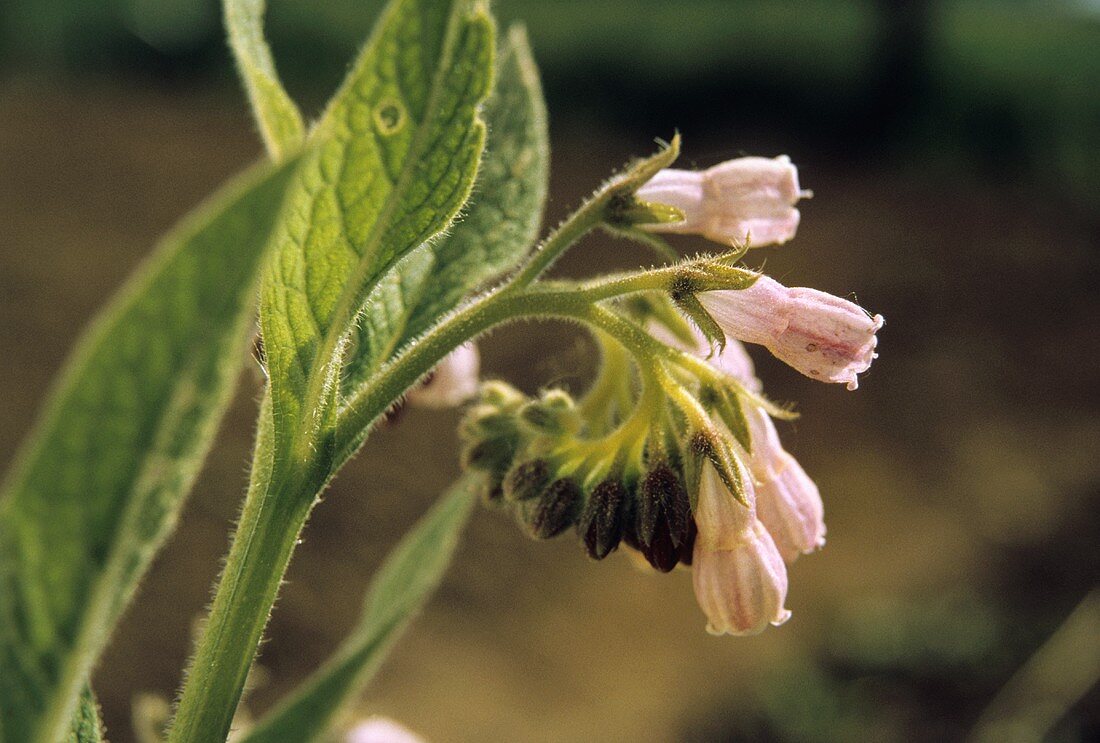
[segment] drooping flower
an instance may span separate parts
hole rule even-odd
[[[810,479],[796,459],[782,448],[774,423],[766,411],[757,406],[745,406],[745,415],[748,420],[752,441],[752,452],[747,462],[755,482],[757,513],[760,520],[768,530],[785,561],[790,563],[801,554],[812,552],[824,546],[826,533],[823,504],[816,484]]]
[[[744,398],[742,406],[751,437],[752,451],[744,457],[755,483],[757,515],[772,537],[785,561],[789,563],[799,556],[821,548],[825,541],[824,509],[818,488],[794,457],[783,449],[773,420],[764,408]],[[696,347],[690,348],[660,323],[650,322],[646,327],[653,336],[671,345],[689,350],[708,360],[712,365],[737,379],[747,389],[759,393],[763,386],[756,376],[752,360],[742,343],[731,338],[721,351],[706,358],[711,349],[700,331],[693,329]]]
[[[810,192],[800,189],[797,169],[786,155],[774,158],[746,157],[727,161],[704,171],[664,169],[637,191],[637,197],[643,201],[670,205],[683,211],[684,219],[678,222],[646,225],[645,230],[701,235],[715,242],[740,245],[747,243],[753,247],[784,243],[793,238],[800,220],[800,212],[793,206]]]
[[[409,391],[407,397],[410,404],[419,407],[435,409],[454,407],[466,402],[477,394],[480,363],[477,347],[472,343],[467,343],[458,347],[444,358],[421,385]]]
[[[704,292],[697,297],[728,337],[765,346],[777,357],[807,376],[826,382],[845,383],[850,391],[858,387],[857,375],[867,370],[876,356],[877,332],[885,322],[881,315],[871,316],[857,305],[847,300],[810,288],[789,288],[766,276],[762,276],[747,289]]]
[[[692,564],[693,584],[697,600],[708,620],[707,631],[713,634],[749,635],[761,633],[769,624],[780,625],[792,615],[784,606],[788,586],[786,567],[773,539],[757,517],[752,485],[747,477],[744,481],[749,507],[737,502],[712,466],[706,464],[701,472],[695,519],[698,530]]]

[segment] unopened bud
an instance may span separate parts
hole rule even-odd
[[[483,383],[480,388],[480,397],[484,403],[503,409],[514,408],[522,404],[526,398],[523,393],[505,382],[495,380]]]
[[[521,408],[519,416],[527,426],[541,433],[557,433],[563,430],[560,413],[548,407],[540,401],[535,401],[527,404]]]
[[[637,532],[643,554],[655,568],[663,572],[671,570],[679,560],[679,549],[687,540],[692,519],[689,498],[681,477],[665,463],[659,463],[646,474],[639,489],[639,499],[637,517]]]
[[[541,539],[548,539],[558,535],[575,523],[582,493],[577,484],[570,479],[562,478],[551,483],[535,501],[523,505],[525,520],[533,537]]]
[[[623,535],[623,526],[624,512],[628,496],[627,488],[620,480],[612,479],[600,483],[589,496],[579,523],[578,528],[588,554],[592,559],[600,560],[616,549]]]
[[[466,439],[476,439],[493,438],[514,435],[516,430],[515,418],[512,414],[504,412],[493,406],[482,404],[471,409],[461,422],[459,430],[460,435]]]
[[[503,489],[504,497],[510,501],[517,502],[531,499],[541,494],[548,484],[550,476],[550,467],[544,459],[535,459],[520,463],[512,467],[508,472],[503,482]]]
[[[464,469],[473,469],[502,475],[508,470],[515,455],[515,446],[510,440],[493,438],[472,442],[464,448],[461,454],[461,464]]]

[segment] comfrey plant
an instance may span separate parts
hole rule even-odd
[[[573,528],[590,557],[600,560],[622,546],[660,571],[691,565],[696,593],[712,633],[749,634],[786,620],[787,562],[822,545],[825,532],[818,489],[778,441],[774,420],[788,415],[765,399],[741,341],[761,345],[810,378],[854,386],[871,361],[881,321],[849,302],[811,289],[790,289],[739,264],[749,248],[788,241],[797,229],[802,191],[789,159],[742,158],[699,172],[671,169],[680,149],[679,137],[617,174],[543,240],[537,241],[548,176],[546,121],[537,76],[522,29],[512,29],[498,44],[486,5],[468,0],[393,0],[330,105],[309,129],[278,80],[261,28],[262,0],[225,0],[228,35],[271,162],[257,166],[214,195],[171,234],[87,331],[6,482],[0,512],[0,741],[100,741],[102,734],[89,677],[113,627],[180,512],[252,343],[257,294],[264,386],[249,484],[228,555],[166,734],[170,742],[226,740],[281,581],[307,517],[324,489],[376,425],[403,400],[440,408],[477,398],[462,423],[464,476],[405,538],[372,582],[360,622],[335,655],[293,694],[235,738],[247,742],[316,740],[328,734],[339,710],[360,693],[388,647],[438,583],[477,495],[512,513],[534,537],[549,538]],[[579,400],[557,388],[529,397],[501,381],[479,384],[476,338],[495,326],[522,319],[567,320],[589,332],[603,355],[597,379]],[[566,250],[597,228],[625,237],[669,260],[663,266],[581,281],[550,280],[545,273]],[[695,233],[721,244],[721,251],[679,261],[661,233]]]

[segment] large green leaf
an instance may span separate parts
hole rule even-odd
[[[245,735],[240,743],[281,743],[285,741],[304,743],[322,738],[341,709],[358,697],[389,649],[414,616],[434,593],[451,561],[476,499],[472,479],[468,476],[456,483],[401,541],[374,578],[359,623],[333,656],[296,691]]]
[[[262,0],[224,0],[224,18],[232,50],[266,148],[277,162],[301,147],[305,130],[301,114],[282,86],[277,74],[270,50],[263,36],[262,23],[266,1]]]
[[[548,184],[549,152],[546,112],[537,71],[523,27],[513,26],[498,52],[494,89],[485,106],[484,115],[488,131],[485,156],[466,212],[446,236],[410,257],[418,261],[399,263],[371,293],[358,332],[354,354],[349,357],[344,378],[345,390],[356,387],[397,349],[418,336],[475,289],[514,266],[528,252],[538,236]]]
[[[275,259],[264,283],[261,317],[270,380],[275,432],[276,468],[316,462],[320,433],[329,429],[334,418],[344,343],[369,292],[389,268],[448,225],[465,201],[475,178],[486,133],[477,111],[492,82],[493,26],[482,4],[463,0],[396,0],[390,4],[345,83],[315,131],[316,152],[307,159],[291,194],[289,214],[278,234]]]
[[[55,389],[35,430],[7,482],[0,505],[0,741],[57,741],[65,733],[85,680],[110,631],[157,548],[171,530],[229,400],[253,330],[259,268],[293,168],[288,164],[276,170],[266,166],[223,189],[170,235],[86,332]]]

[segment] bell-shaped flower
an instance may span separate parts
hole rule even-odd
[[[852,302],[817,290],[806,288],[789,288],[766,276],[762,276],[747,289],[704,292],[697,297],[728,337],[765,346],[777,357],[805,375],[826,382],[845,383],[850,391],[858,386],[857,375],[867,370],[876,356],[877,332],[885,322],[881,315],[872,316]]]
[[[766,411],[759,407],[745,407],[752,441],[752,452],[747,463],[755,481],[757,513],[760,520],[768,530],[785,561],[792,562],[800,554],[812,552],[824,546],[826,530],[823,518],[824,510],[819,490],[794,457],[782,448],[774,423]]]
[[[695,517],[698,530],[692,563],[693,583],[697,600],[708,620],[707,631],[713,634],[749,635],[761,632],[769,624],[780,625],[791,616],[784,606],[788,584],[785,564],[771,536],[756,516],[755,499],[749,479],[744,477],[746,492],[750,505],[746,507],[737,501],[712,466],[705,464],[701,473]]]
[[[445,357],[434,369],[426,380],[408,392],[407,398],[409,403],[418,407],[437,409],[456,407],[477,395],[479,383],[478,379],[480,363],[477,347],[472,343],[466,343],[457,348]]]
[[[774,158],[746,157],[727,161],[704,171],[664,169],[637,191],[636,196],[643,201],[660,203],[675,207],[683,213],[684,220],[676,222],[644,225],[644,230],[702,235],[715,242],[738,245],[747,243],[753,247],[784,243],[794,237],[801,215],[794,205],[810,193],[799,188],[797,169],[786,155]]]
[[[742,403],[752,442],[752,452],[745,458],[755,484],[757,516],[771,535],[785,561],[790,563],[800,554],[812,552],[824,546],[826,533],[823,504],[817,487],[794,457],[783,449],[774,423],[765,409],[746,399]],[[746,388],[759,393],[763,387],[755,372],[753,363],[742,343],[730,338],[724,349],[708,358],[710,363],[736,379]],[[653,336],[672,346],[693,352],[705,358],[711,350],[702,333],[694,329],[695,347],[691,348],[660,323],[652,322],[646,327]]]

